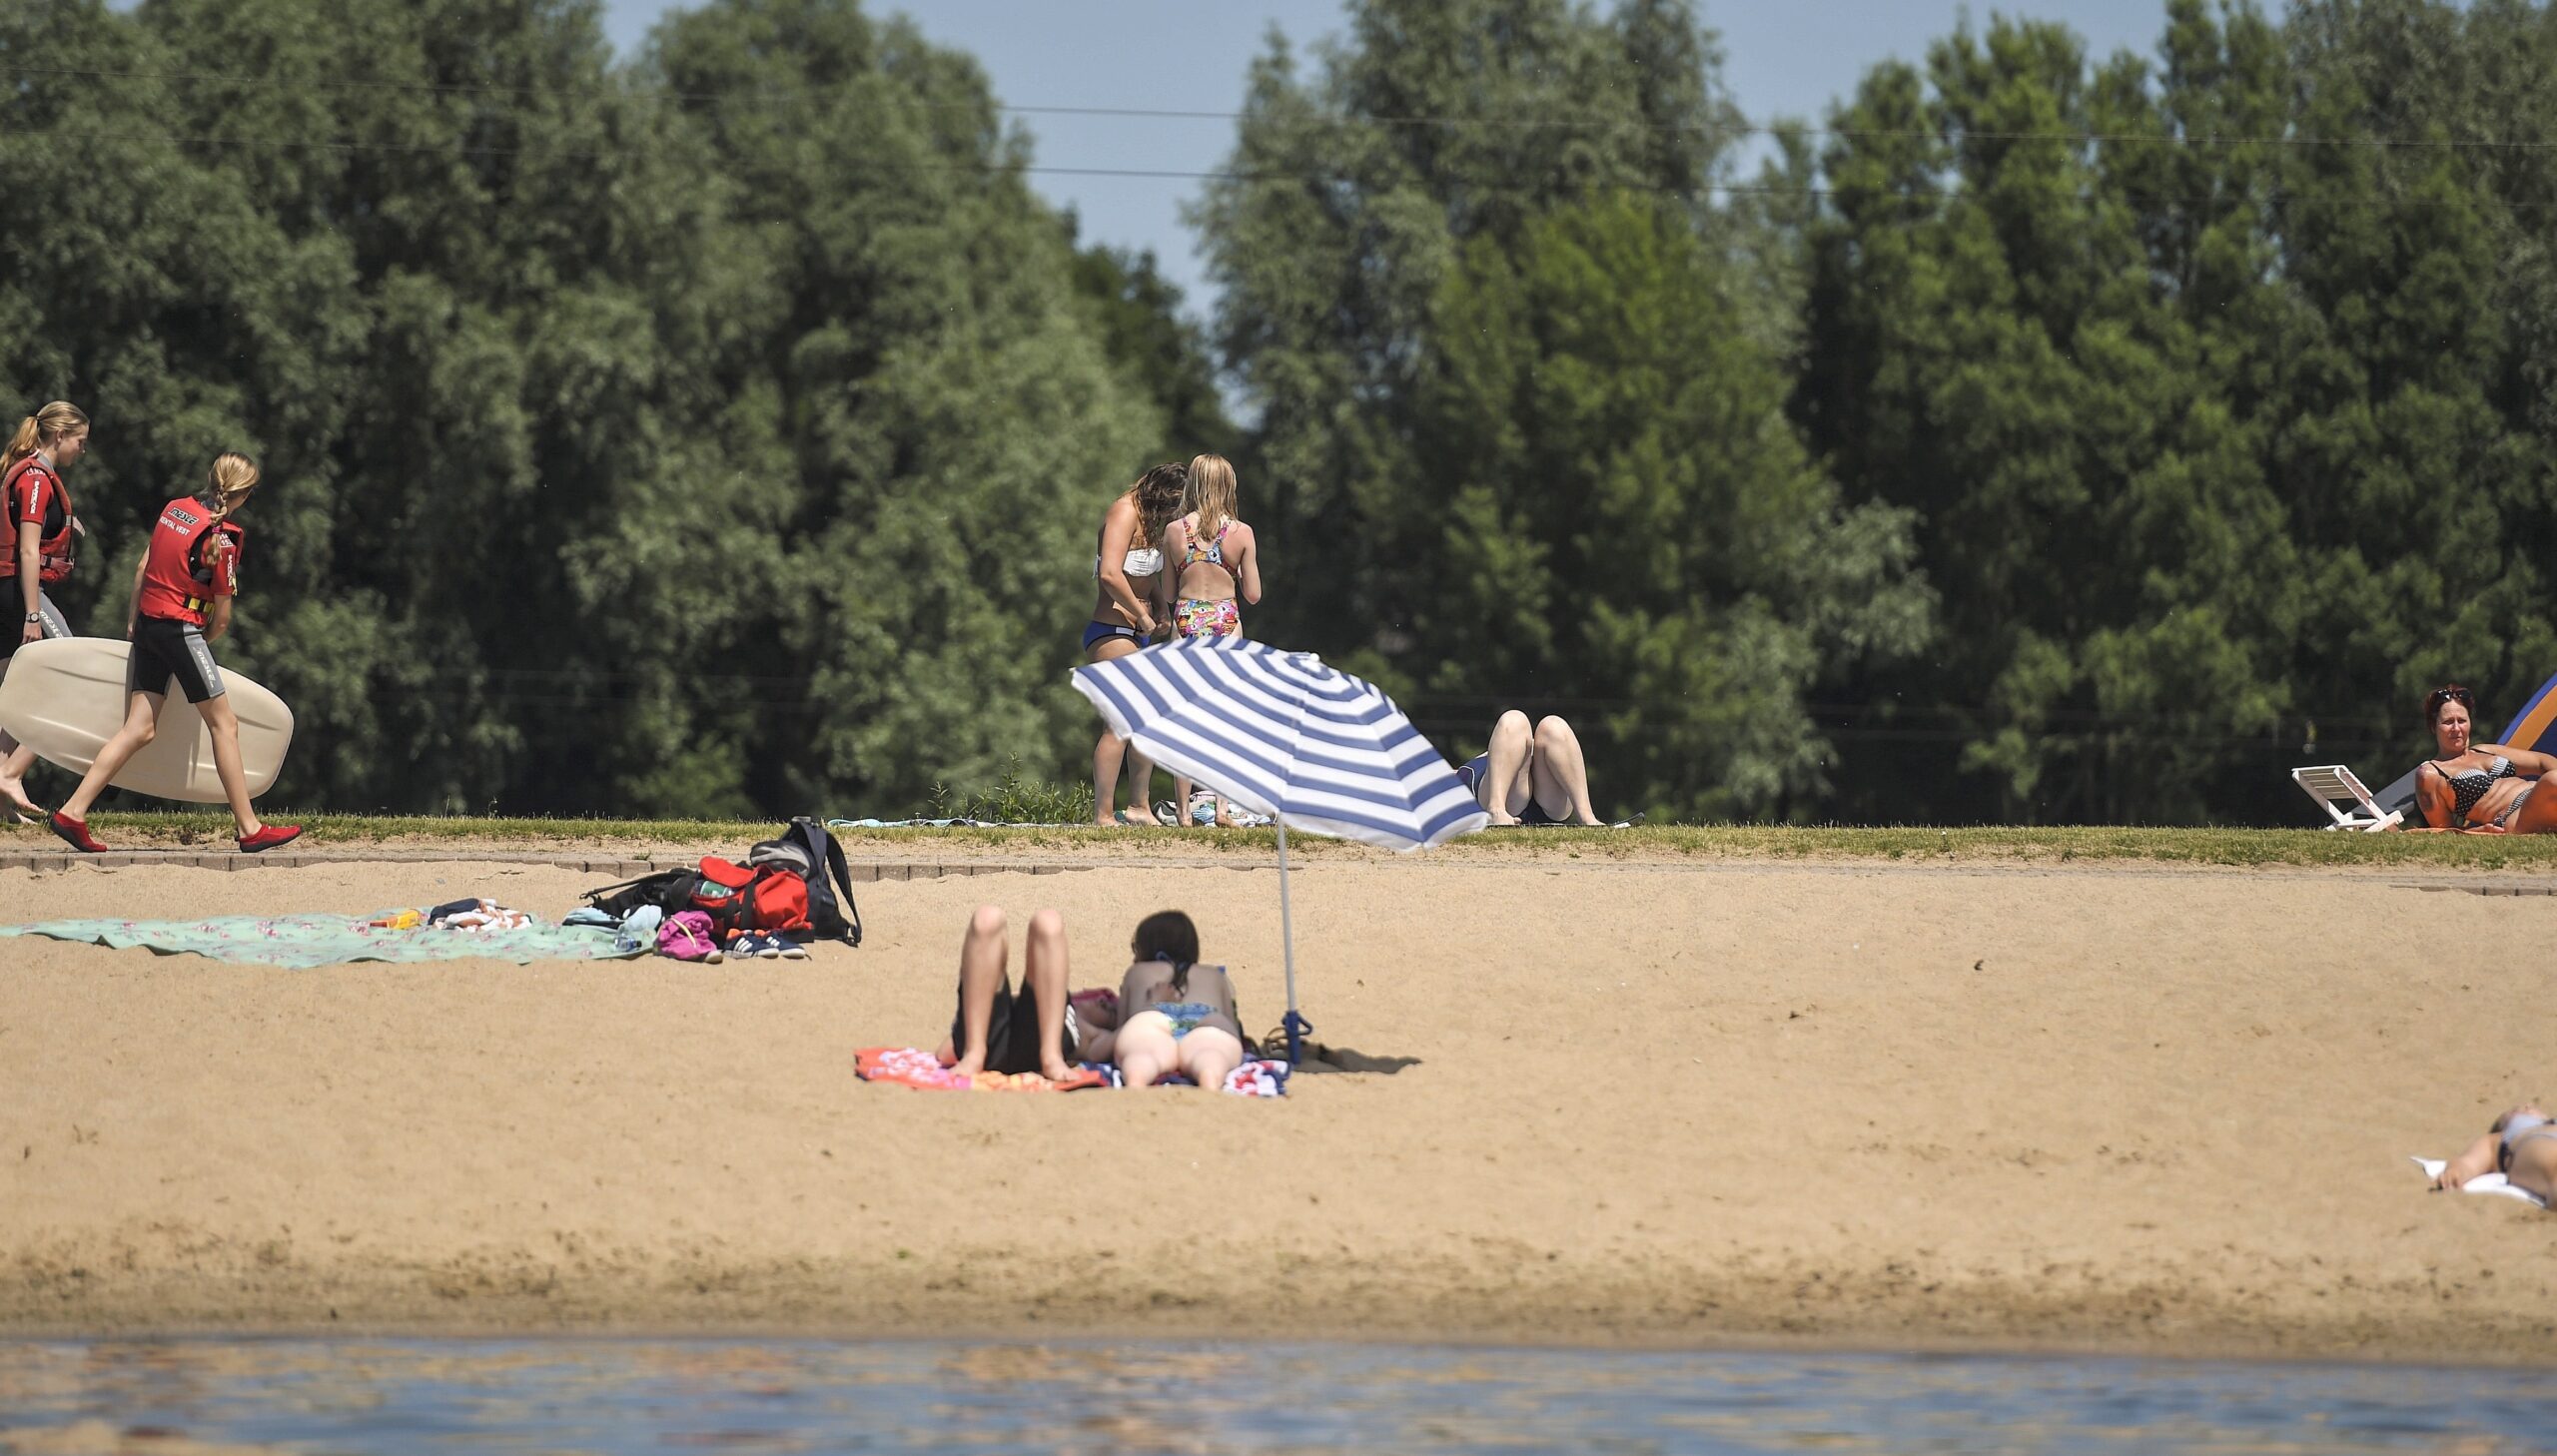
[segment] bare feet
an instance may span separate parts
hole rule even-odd
[[[1043,1059],[1043,1075],[1051,1082],[1062,1083],[1076,1076],[1080,1070],[1076,1064],[1060,1060],[1051,1062]]]
[[[25,793],[22,780],[0,777],[0,804],[4,804],[23,823],[41,823],[49,817],[48,812],[35,805]]]
[[[950,1064],[950,1071],[959,1077],[972,1078],[983,1072],[984,1068],[983,1053],[960,1058]]]

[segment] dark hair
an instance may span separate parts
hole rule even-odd
[[[2428,727],[2437,725],[2442,707],[2454,701],[2469,709],[2473,717],[2474,705],[2471,691],[2464,687],[2454,683],[2446,684],[2430,693],[2425,700],[2425,718]]]
[[[1135,955],[1139,961],[1169,961],[1174,967],[1172,987],[1175,996],[1186,996],[1188,973],[1199,957],[1199,937],[1195,925],[1185,913],[1175,910],[1166,910],[1147,917],[1137,928],[1134,938]]]
[[[1131,488],[1140,514],[1140,548],[1152,547],[1157,544],[1165,527],[1181,514],[1181,504],[1188,477],[1187,466],[1179,462],[1166,462],[1150,467]]]

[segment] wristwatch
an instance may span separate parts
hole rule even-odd
[[[42,611],[27,613],[24,620],[29,623],[37,623],[43,621]]]

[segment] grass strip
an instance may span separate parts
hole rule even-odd
[[[1891,828],[1676,824],[1618,830],[1557,828],[1486,831],[1435,851],[1438,855],[1603,860],[1870,860],[1929,863],[2168,863],[2219,866],[2357,867],[2492,871],[2557,871],[2557,836],[2410,835],[2237,828],[2005,827]],[[296,816],[279,812],[277,818],[300,820],[312,849],[476,842],[490,849],[691,847],[732,851],[779,833],[777,820],[741,821],[338,815]],[[1102,829],[1062,826],[838,830],[848,852],[864,857],[1044,853],[1059,857],[1150,856],[1271,857],[1276,841],[1271,830]],[[227,812],[175,811],[97,815],[97,833],[118,847],[228,846],[234,829]],[[1290,855],[1311,859],[1378,854],[1363,846],[1301,834],[1290,837]],[[51,844],[43,828],[19,827],[7,833],[15,841]]]

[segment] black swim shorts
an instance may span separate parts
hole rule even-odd
[[[128,690],[166,695],[173,680],[191,703],[202,703],[225,692],[223,680],[200,625],[144,615],[136,623],[131,644]]]
[[[47,593],[39,591],[39,610],[44,639],[49,639],[73,636],[66,619]],[[0,633],[0,661],[8,660],[22,643],[22,629]],[[0,598],[22,605],[23,599],[14,582],[7,578],[0,578]]]
[[[990,1014],[984,1068],[989,1072],[1010,1075],[1042,1073],[1036,992],[1026,985],[1016,995],[1008,980],[998,988]],[[1069,1063],[1076,1059],[1079,1039],[1075,1015],[1070,1003],[1061,1039],[1062,1051]],[[965,1053],[964,1001],[955,1012],[950,1037],[954,1053]]]

